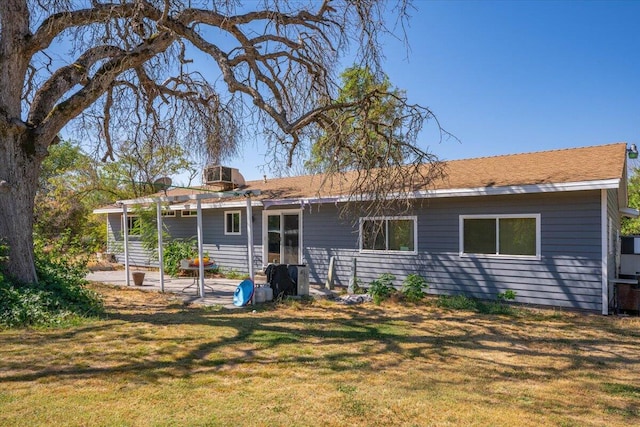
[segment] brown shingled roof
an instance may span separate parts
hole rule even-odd
[[[616,179],[624,179],[626,160],[626,143],[616,143],[605,145],[478,158],[461,160],[445,161],[446,178],[430,183],[428,188],[434,190],[476,189],[482,188],[589,182]],[[307,175],[301,176],[269,179],[265,182],[261,180],[248,181],[244,190],[261,190],[262,194],[257,199],[290,199],[339,196],[347,194],[349,185],[336,185],[337,179],[334,178],[334,185],[325,184],[321,189],[323,175]],[[218,191],[211,187],[204,186],[197,189],[174,188],[168,191],[167,196],[197,194],[206,191]]]
[[[451,161],[447,162],[448,166],[448,180],[437,188],[446,189],[553,184],[618,179],[623,178],[625,168],[626,150],[626,143],[615,143],[606,145],[518,154]]]
[[[626,143],[615,143],[606,145],[518,154],[459,160],[445,161],[446,175],[444,179],[431,183],[430,188],[438,190],[468,189],[475,188],[569,183],[615,179],[622,179],[625,171]],[[262,198],[295,198],[314,197],[319,194],[325,196],[336,196],[344,194],[348,188],[335,186],[330,188],[326,186],[320,191],[322,175],[308,175],[297,177],[270,179],[265,183],[261,180],[247,182],[247,189],[259,189],[264,193]]]

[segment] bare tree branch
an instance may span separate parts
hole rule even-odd
[[[243,3],[233,0],[1,0],[0,5],[0,178],[9,184],[10,192],[0,193],[0,218],[16,218],[32,211],[39,166],[61,129],[78,131],[87,142],[94,142],[96,158],[113,159],[122,147],[150,147],[157,150],[181,146],[203,159],[219,161],[236,153],[249,126],[262,138],[274,157],[284,157],[290,166],[321,135],[329,135],[330,152],[337,156],[352,155],[353,170],[345,170],[339,161],[329,168],[327,182],[348,183],[354,199],[366,192],[372,202],[391,199],[402,192],[429,182],[442,170],[431,156],[416,141],[424,122],[434,119],[432,112],[399,96],[396,122],[371,115],[380,99],[390,95],[376,91],[354,102],[338,102],[337,68],[346,54],[379,76],[382,53],[379,37],[390,32],[389,19],[402,29],[409,6],[408,0],[398,0],[396,7],[383,0],[266,0]],[[33,279],[32,251],[30,244],[31,217],[18,227],[27,231],[20,236],[13,225],[0,220],[0,234],[11,235],[10,242],[20,259],[12,273],[26,281]],[[366,125],[351,130],[337,112],[359,117]],[[359,150],[349,144],[353,137],[383,142]],[[197,61],[208,64],[199,71]],[[435,119],[442,136],[447,135]],[[432,168],[417,165],[432,162]]]
[[[163,34],[147,41],[130,53],[114,57],[99,68],[86,85],[68,98],[56,105],[41,123],[41,134],[44,141],[58,133],[66,123],[75,117],[106,92],[115,78],[125,70],[142,64],[169,46],[173,39],[167,34]]]

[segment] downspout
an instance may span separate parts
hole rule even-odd
[[[608,285],[609,281],[608,266],[608,233],[607,229],[608,225],[608,205],[607,190],[602,188],[601,193],[601,267],[602,275],[601,273],[602,280],[601,285],[602,307],[602,315],[609,315],[609,304]]]

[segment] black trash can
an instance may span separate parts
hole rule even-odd
[[[284,296],[297,295],[297,283],[292,279],[288,265],[284,264],[270,264],[265,270],[268,285],[273,289],[273,295],[274,299],[282,298]]]

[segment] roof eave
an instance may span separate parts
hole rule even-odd
[[[407,194],[392,194],[388,198],[406,197],[418,199],[428,198],[465,197],[522,194],[550,193],[555,192],[612,189],[620,188],[621,178],[561,183],[531,184],[525,185],[467,188],[440,189],[417,191]],[[299,205],[325,203],[340,203],[354,201],[348,196],[324,196],[320,198],[315,197],[301,198],[268,199],[260,201],[256,200],[252,203],[267,208],[271,206]],[[160,197],[156,198],[140,199],[124,201],[128,204],[137,204],[164,201],[179,202],[170,198]],[[229,202],[221,202],[215,203],[207,203],[202,205],[203,208],[230,207],[235,207],[239,205],[237,201]],[[96,213],[112,213],[121,212],[122,208],[102,208],[92,211]],[[177,206],[172,206],[171,209],[179,210],[188,209],[188,203]],[[374,198],[363,194],[357,201],[368,201]],[[183,196],[182,202],[197,199],[192,196]]]
[[[616,189],[620,187],[621,180],[617,178],[609,179],[560,183],[531,184],[521,185],[486,187],[468,188],[446,189],[427,190],[414,192],[415,198],[453,197],[498,195],[548,193],[552,192],[579,191],[610,189]]]
[[[610,189],[616,189],[620,187],[620,178],[610,179],[550,184],[534,184],[515,186],[508,186],[464,188],[424,190],[410,193],[394,193],[388,196],[389,199],[395,199],[399,197],[407,197],[417,199],[426,198],[462,197],[519,194],[528,194],[573,191],[580,191]],[[344,196],[324,196],[320,198],[313,197],[309,198],[288,198],[263,200],[263,206],[267,207],[272,206],[299,205],[325,203],[340,203],[353,201],[352,197]],[[354,201],[368,201],[375,199],[371,196],[363,195]]]

